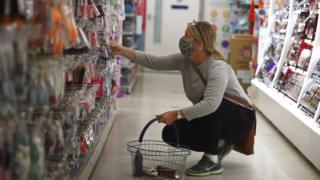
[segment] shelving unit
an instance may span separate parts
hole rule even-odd
[[[288,138],[307,159],[318,169],[320,169],[320,158],[319,154],[320,150],[320,146],[319,142],[320,138],[320,128],[318,124],[314,120],[314,119],[306,115],[304,112],[297,108],[297,104],[290,99],[286,98],[283,94],[278,92],[274,89],[270,88],[255,78],[252,82],[253,93],[251,97],[254,104],[279,130],[282,134]]]
[[[108,121],[105,126],[103,131],[101,132],[101,136],[99,139],[99,140],[96,145],[95,149],[85,163],[86,165],[82,167],[79,171],[73,173],[72,178],[72,180],[87,180],[89,179],[92,172],[102,152],[104,146],[109,135],[111,131],[112,126],[114,122],[115,116],[117,113],[117,111],[113,111],[115,112],[112,112]]]
[[[135,14],[133,13],[126,13],[126,17],[135,17]]]
[[[136,25],[136,2],[131,0],[126,0],[124,1],[125,5],[125,19],[123,22],[123,45],[126,47],[133,47],[135,43]]]
[[[319,41],[320,35],[320,27],[318,10],[311,9],[311,13],[303,14],[306,10],[301,11],[296,0],[291,0],[289,7],[289,18],[280,58],[276,65],[272,75],[260,73],[264,70],[265,61],[260,59],[256,78],[252,82],[252,93],[251,98],[256,107],[293,143],[297,148],[314,166],[320,170],[320,126],[319,119],[320,111],[317,75],[313,76],[317,70],[317,65],[320,59],[320,45]],[[269,17],[269,23],[275,22],[274,8]],[[270,39],[273,26],[268,24],[268,35]],[[270,41],[265,45],[264,52],[267,52],[267,47],[270,46]],[[305,38],[313,35],[310,41]],[[300,53],[304,51],[304,50],[312,53]],[[264,79],[267,75],[268,84]],[[275,1],[271,1],[273,8]],[[305,1],[304,10],[307,5]],[[304,43],[310,44],[306,47]],[[299,45],[294,48],[292,45]],[[298,79],[294,76],[301,76]],[[307,62],[305,65],[301,61]],[[315,12],[315,15],[309,15]],[[308,21],[311,22],[308,26]],[[298,81],[299,83],[295,84]]]
[[[125,36],[129,35],[127,36],[131,35],[129,36],[134,36],[135,34],[135,32],[131,31],[127,31],[129,32],[123,32],[123,35]],[[130,46],[127,47],[131,48],[129,47],[134,47],[134,45]]]
[[[117,101],[116,96],[119,89],[120,73],[119,60],[112,53],[108,44],[110,40],[121,40],[123,14],[121,1],[95,0],[76,0],[68,1],[60,0],[48,1],[32,0],[34,4],[25,6],[21,3],[15,4],[16,8],[10,8],[10,13],[0,15],[0,41],[2,45],[0,49],[0,95],[1,99],[0,108],[0,157],[5,157],[5,161],[9,166],[4,167],[3,161],[0,162],[0,179],[23,179],[27,180],[56,179],[88,179],[103,149],[104,145],[111,130],[117,110]],[[9,7],[16,1],[7,1],[2,3]],[[26,14],[16,15],[20,10]],[[4,171],[8,172],[5,176]]]
[[[137,5],[138,1],[126,0],[125,1],[125,14],[126,18],[124,22],[123,23],[124,30],[123,35],[123,45],[131,49],[135,49],[136,47],[136,40],[137,36],[136,33],[137,23],[136,25],[137,19],[136,21],[137,15]],[[123,93],[130,94],[134,85],[136,81],[136,78],[137,70],[135,65],[131,63],[128,59],[123,58],[121,62],[121,70],[122,74],[121,79],[121,89]]]
[[[122,84],[121,88],[123,93],[129,94],[131,93],[134,86],[136,82],[137,76],[137,66],[129,61],[128,59],[123,59],[121,63],[122,63],[121,67],[122,71],[121,84]]]

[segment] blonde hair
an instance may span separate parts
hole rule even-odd
[[[216,32],[208,22],[204,21],[197,21],[199,22],[189,23],[189,25],[188,25],[194,38],[197,40],[203,41],[205,50],[208,54],[213,56],[215,59],[220,60],[224,60],[224,57],[221,52],[216,49],[215,46],[216,39],[217,37]]]

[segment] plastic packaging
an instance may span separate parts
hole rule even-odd
[[[155,168],[149,167],[143,167],[143,173],[149,176],[158,176],[159,174]]]
[[[166,166],[159,166],[161,165],[157,166],[156,170],[158,171],[159,175],[170,178],[176,179],[180,179],[180,176],[177,170],[172,168],[164,167]]]
[[[23,180],[27,180],[29,176],[31,162],[30,161],[30,149],[29,138],[25,121],[20,120],[25,118],[23,117],[19,117],[21,118],[17,124],[17,131],[15,132],[14,141],[12,162],[12,166],[15,167],[12,171],[12,179]]]

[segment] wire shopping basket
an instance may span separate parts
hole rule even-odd
[[[147,129],[150,125],[159,120],[156,117],[146,124],[142,131],[140,135],[139,140],[131,141],[127,143],[127,149],[131,155],[132,166],[133,176],[140,177],[146,175],[157,177],[157,176],[174,179],[180,179],[184,171],[187,158],[192,152],[186,148],[181,147],[179,144],[179,133],[177,127],[173,125],[177,141],[176,147],[168,144],[162,141],[156,140],[143,140],[144,135]]]

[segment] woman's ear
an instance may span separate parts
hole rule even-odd
[[[204,47],[204,43],[201,41],[194,41],[193,49],[194,48],[196,50],[202,50]]]

